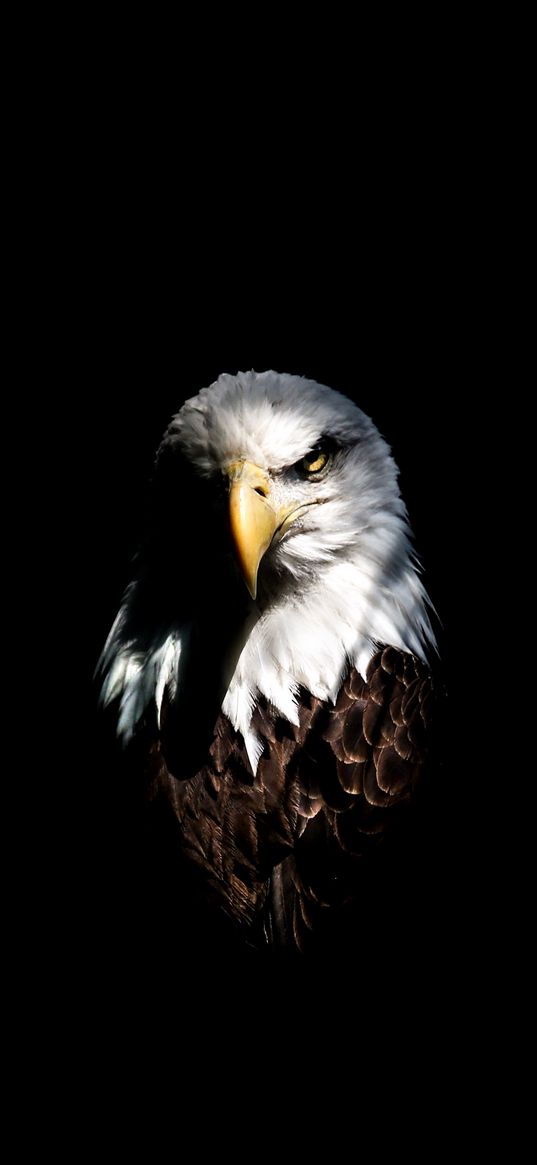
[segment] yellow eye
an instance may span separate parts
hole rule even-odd
[[[330,453],[321,444],[313,449],[305,456],[300,464],[301,471],[307,475],[315,475],[321,473],[326,467],[330,458]]]
[[[303,468],[308,473],[314,473],[318,472],[324,468],[328,460],[328,455],[326,452],[315,450],[306,456],[303,461]]]

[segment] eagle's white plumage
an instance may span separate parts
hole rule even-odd
[[[178,448],[203,478],[218,474],[230,463],[244,460],[259,466],[270,478],[271,496],[277,506],[309,506],[279,541],[275,539],[262,560],[254,621],[245,628],[243,647],[223,701],[223,711],[244,738],[254,773],[262,746],[250,730],[253,709],[261,694],[291,723],[298,723],[297,696],[300,685],[319,698],[334,701],[348,667],[355,666],[363,677],[377,644],[387,644],[423,658],[434,642],[425,593],[412,549],[405,507],[399,493],[396,467],[388,447],[371,420],[345,397],[327,387],[297,376],[252,372],[220,376],[216,382],[185,403],[169,428]],[[181,683],[182,651],[190,631],[187,623],[156,630],[143,651],[125,635],[128,594],[104,649],[104,702],[120,697],[118,732],[128,740],[149,701],[154,699],[159,712],[165,687],[172,691]],[[333,440],[335,452],[329,471],[317,481],[303,480],[295,466],[324,436]]]

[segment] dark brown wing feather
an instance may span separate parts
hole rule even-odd
[[[263,740],[263,752],[254,779],[241,737],[220,713],[207,763],[192,779],[177,780],[166,750],[166,733],[150,748],[148,768],[150,797],[166,800],[179,823],[186,866],[196,873],[199,901],[206,900],[208,908],[226,917],[233,928],[249,942],[306,949],[331,918],[343,917],[349,906],[359,901],[365,870],[374,870],[379,845],[402,830],[426,766],[435,705],[433,682],[426,666],[415,658],[388,647],[375,653],[364,681],[354,668],[345,679],[334,707],[302,693],[299,727],[292,726],[262,702],[256,710],[252,727]]]

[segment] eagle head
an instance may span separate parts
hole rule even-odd
[[[187,466],[189,486],[182,496],[173,474],[167,477],[167,500],[180,515],[176,529],[160,527],[160,537],[181,542],[180,577],[175,587],[154,584],[162,559],[153,551],[141,552],[137,574],[130,586],[102,654],[104,702],[118,701],[118,731],[127,741],[150,704],[159,716],[164,692],[175,701],[188,683],[188,658],[196,627],[225,623],[229,591],[226,564],[233,562],[232,586],[243,589],[249,608],[234,636],[235,651],[223,674],[222,709],[244,738],[254,772],[261,748],[250,728],[253,710],[260,695],[292,723],[297,723],[297,694],[302,687],[320,699],[334,700],[346,671],[355,666],[363,676],[378,644],[388,644],[423,658],[434,639],[397,478],[397,469],[388,446],[371,420],[349,399],[325,386],[299,376],[255,371],[223,376],[183,404],[164,436],[156,465]],[[188,514],[196,537],[204,543],[203,555],[182,543],[181,514]],[[208,537],[216,513],[220,537]],[[207,598],[207,573],[212,601]]]

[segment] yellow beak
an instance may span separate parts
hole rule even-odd
[[[318,498],[306,503],[286,505],[276,509],[270,495],[270,481],[266,472],[252,462],[238,461],[230,464],[225,471],[230,481],[229,508],[231,533],[237,558],[250,595],[255,599],[257,594],[257,579],[260,562],[273,541],[281,539],[290,527],[312,505],[317,504]]]
[[[233,463],[226,468],[230,481],[229,508],[231,532],[238,561],[245,581],[252,598],[256,599],[258,570],[262,557],[266,552],[280,523],[280,516],[274,509],[270,500],[270,486],[268,477],[260,468],[252,463],[246,461]]]

